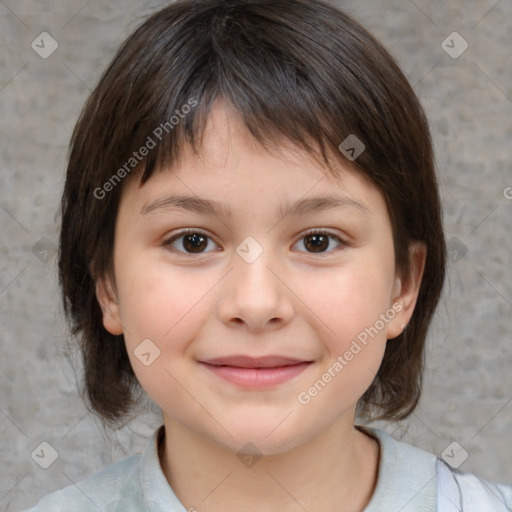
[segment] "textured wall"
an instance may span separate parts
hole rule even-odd
[[[0,140],[1,148],[0,199],[0,511],[15,510],[31,505],[48,492],[68,485],[140,449],[159,420],[151,411],[108,439],[100,432],[97,421],[87,412],[76,390],[79,377],[61,353],[68,334],[60,313],[56,277],[57,209],[63,184],[67,144],[81,106],[120,43],[145,16],[166,2],[125,0],[18,1],[6,0],[0,3]],[[512,217],[512,1],[353,0],[342,3],[394,53],[424,105],[433,131],[450,256],[449,276],[443,300],[430,336],[427,359],[428,368],[422,402],[410,419],[402,424],[382,425],[393,435],[440,455],[454,441],[460,444],[447,451],[458,464],[468,454],[461,467],[491,479],[511,484],[512,366],[512,239],[510,229]],[[47,442],[59,453],[56,462],[45,470],[30,456],[42,442]],[[45,60],[39,54],[52,50],[52,44],[59,47]]]

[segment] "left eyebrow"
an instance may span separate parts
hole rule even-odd
[[[229,205],[213,200],[191,196],[173,195],[157,199],[143,206],[141,210],[140,215],[144,216],[160,210],[174,210],[178,209],[187,210],[196,213],[210,214],[220,217],[233,217],[233,213]],[[292,205],[286,204],[280,207],[280,213],[281,217],[288,215],[297,216],[313,212],[318,212],[338,208],[353,209],[367,216],[371,214],[370,210],[363,204],[347,196],[327,196],[325,197],[316,197],[301,199]]]
[[[338,208],[347,209],[353,209],[366,216],[370,216],[371,212],[367,206],[347,196],[327,196],[323,197],[318,197],[306,198],[298,201],[292,205],[286,204],[280,210],[281,216],[290,215],[298,216],[312,212],[319,212]]]

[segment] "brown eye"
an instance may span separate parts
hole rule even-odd
[[[324,252],[328,248],[329,244],[329,238],[323,234],[315,234],[313,235],[309,235],[303,238],[306,240],[304,245],[308,250],[312,250],[312,252]]]
[[[327,232],[317,231],[312,231],[304,235],[298,243],[302,242],[307,252],[314,253],[320,253],[333,252],[330,250],[328,251],[329,247],[331,243],[331,239],[336,241],[339,247],[345,245],[343,241],[337,236],[333,234]]]
[[[208,245],[208,241],[211,240],[207,235],[199,231],[189,230],[174,235],[165,241],[163,245],[171,247],[173,252],[182,252],[186,254],[201,254],[205,252],[211,252],[209,251],[205,251]]]

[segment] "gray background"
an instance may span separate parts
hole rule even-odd
[[[68,140],[81,107],[120,42],[149,14],[167,2],[126,0],[56,1],[6,0],[0,3],[0,128],[1,132],[0,213],[0,511],[17,510],[32,505],[46,493],[71,484],[141,449],[160,419],[151,411],[114,434],[104,435],[76,392],[79,375],[62,354],[68,331],[61,316],[56,278],[57,209],[62,189]],[[461,445],[448,453],[457,461],[465,449],[469,457],[460,467],[496,481],[512,484],[512,458],[511,435],[512,301],[511,240],[512,200],[506,200],[505,191],[512,186],[511,146],[512,121],[512,0],[445,1],[351,1],[342,3],[393,53],[417,92],[427,112],[434,137],[441,191],[444,203],[444,222],[451,255],[448,282],[428,343],[426,382],[420,408],[403,424],[377,424],[395,436],[439,455],[454,441]],[[48,59],[43,59],[30,47],[33,40],[46,30],[60,45]],[[48,442],[58,453],[58,459],[47,470],[40,468],[30,455],[43,442]],[[470,46],[457,60],[443,51],[442,42],[456,30]],[[447,40],[453,52],[461,47],[458,41]]]

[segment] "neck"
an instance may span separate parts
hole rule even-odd
[[[329,512],[362,512],[369,502],[374,491],[378,474],[379,446],[377,441],[354,428],[353,424],[335,422],[318,436],[288,451],[273,455],[245,457],[228,448],[209,439],[166,417],[165,433],[160,452],[160,460],[164,474],[176,495],[188,510],[206,512],[230,512],[239,511],[294,512],[303,510]]]

